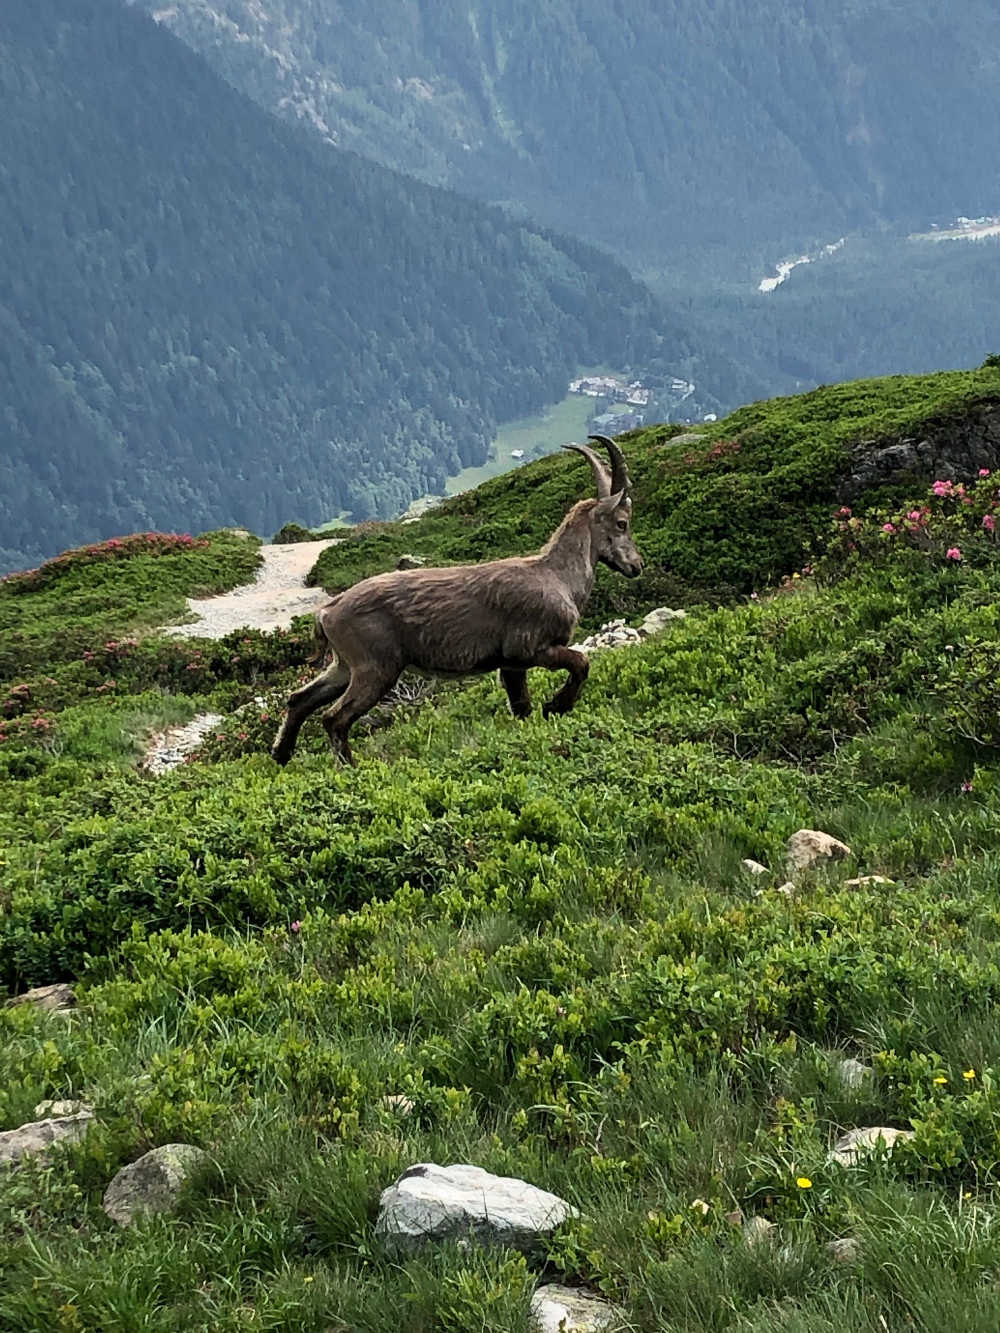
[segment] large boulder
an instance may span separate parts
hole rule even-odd
[[[176,1143],[164,1145],[149,1152],[119,1170],[106,1189],[102,1205],[106,1213],[121,1226],[131,1225],[142,1214],[170,1211],[176,1206],[190,1177],[211,1162],[204,1151],[191,1144]]]
[[[564,1199],[519,1179],[496,1176],[476,1166],[461,1164],[445,1166],[425,1162],[411,1167],[381,1194],[376,1232],[389,1252],[408,1253],[428,1242],[454,1237],[468,1237],[528,1249],[537,1238],[548,1233],[576,1211]]]
[[[47,1157],[56,1144],[76,1142],[84,1137],[94,1120],[93,1112],[87,1108],[68,1115],[53,1115],[0,1133],[0,1165],[18,1166],[25,1157]]]

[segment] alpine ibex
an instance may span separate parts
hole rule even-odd
[[[289,698],[286,717],[271,748],[272,757],[282,765],[291,758],[302,723],[318,708],[337,700],[322,718],[335,754],[348,763],[354,763],[347,737],[352,725],[382,698],[408,666],[433,675],[462,676],[498,670],[514,716],[525,717],[532,711],[525,678],[530,667],[569,671],[569,679],[543,708],[544,716],[571,710],[588,675],[587,656],[567,646],[590,594],[599,561],[631,578],[640,575],[643,562],[630,533],[632,500],[626,463],[616,443],[605,436],[591,435],[608,449],[612,472],[588,445],[565,445],[586,457],[593,471],[598,499],[577,502],[538,554],[464,566],[399,570],[369,577],[336,596],[316,613],[317,662],[328,656],[331,664]]]

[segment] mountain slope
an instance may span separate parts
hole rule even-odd
[[[306,121],[332,141],[434,181],[528,209],[536,216],[660,270],[708,262],[731,271],[734,259],[779,258],[786,247],[833,241],[845,231],[975,214],[1000,207],[992,128],[1000,117],[1000,14],[988,0],[946,10],[932,0],[765,0],[761,3],[638,0],[623,7],[608,0],[556,1],[541,8],[527,0],[458,6],[430,0],[392,0],[374,7],[357,0],[172,0],[140,0],[263,105]]]
[[[633,1333],[885,1333],[886,1329],[990,1330],[995,1326],[1000,1125],[1000,894],[1000,486],[967,457],[934,489],[916,476],[902,515],[825,515],[826,551],[814,575],[713,610],[702,605],[641,646],[595,654],[587,687],[569,716],[512,719],[494,678],[386,708],[358,744],[358,768],[335,767],[314,724],[290,767],[277,770],[265,752],[308,646],[303,631],[186,643],[147,632],[194,590],[245,582],[257,545],[233,535],[104,545],[0,585],[0,985],[22,1004],[0,1004],[0,1146],[16,1157],[18,1127],[54,1111],[50,1099],[83,1099],[70,1141],[0,1170],[0,1325],[6,1333],[130,1329],[161,1333],[243,1333],[251,1328],[378,1333],[537,1333],[531,1296],[548,1281],[602,1293]],[[1000,370],[841,387],[739,413],[726,428],[758,442],[741,478],[794,512],[804,475],[825,476],[831,442],[872,461],[871,425],[928,438],[949,409],[948,446],[998,394]],[[575,1213],[526,1252],[465,1234],[392,1253],[377,1222],[381,1192],[414,1164],[464,1162],[556,1192]],[[123,1229],[110,1224],[101,1202],[117,1170],[163,1144],[195,1145],[208,1159],[174,1210]],[[191,762],[155,780],[134,766],[147,729],[208,709],[227,714]],[[491,483],[467,512],[540,523],[571,461]],[[843,858],[789,865],[790,838],[804,828],[841,838]],[[669,449],[651,436],[632,444],[648,515]],[[743,559],[745,513],[720,509],[714,542],[720,561]],[[47,1013],[26,986],[70,981],[74,1013]],[[672,456],[692,493],[724,460]],[[797,444],[794,469],[781,472],[763,445],[783,429]],[[874,1155],[831,1156],[842,1134],[861,1130]],[[536,695],[553,689],[551,672],[532,672]]]
[[[684,366],[691,350],[650,295],[604,255],[504,218],[499,212],[408,180],[278,123],[228,86],[186,47],[140,12],[101,0],[11,0],[0,23],[0,102],[5,128],[4,170],[0,180],[0,400],[0,549],[5,567],[122,529],[236,523],[267,531],[291,515],[317,523],[346,508],[359,517],[396,510],[464,465],[482,461],[496,422],[561,397],[568,377],[580,362],[635,365],[666,356]]]

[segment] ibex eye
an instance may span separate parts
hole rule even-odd
[[[620,531],[624,531],[628,529],[628,524],[627,520],[618,520],[617,526]]]

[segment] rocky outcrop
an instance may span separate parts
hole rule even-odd
[[[964,409],[960,418],[926,423],[920,435],[891,441],[869,439],[857,443],[850,452],[847,472],[836,489],[839,503],[851,503],[867,490],[882,485],[912,483],[919,485],[935,479],[971,480],[981,468],[1000,469],[1000,402],[984,402]]]
[[[66,1013],[72,1010],[77,1002],[71,986],[65,983],[56,983],[51,985],[34,988],[14,997],[7,1001],[8,1006],[31,1005],[43,1011],[53,1013]]]

